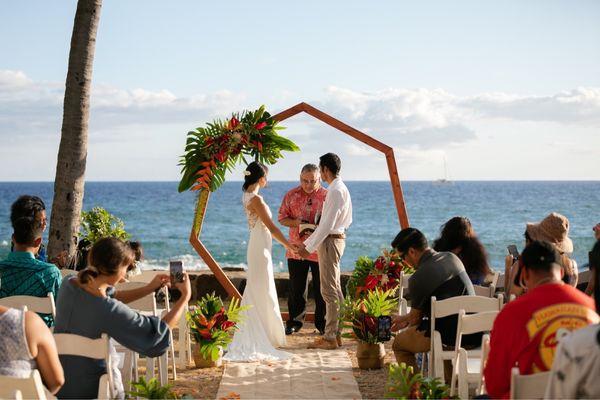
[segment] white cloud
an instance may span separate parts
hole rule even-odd
[[[375,91],[360,91],[332,86],[325,89],[320,98],[303,100],[387,144],[395,148],[398,164],[412,177],[440,176],[442,158],[447,155],[454,169],[470,177],[479,172],[472,168],[467,158],[489,163],[486,172],[496,169],[501,177],[503,165],[491,163],[496,148],[503,145],[512,155],[516,146],[523,147],[522,139],[531,143],[557,146],[574,155],[569,165],[591,163],[594,153],[594,134],[600,122],[600,88],[583,87],[546,96],[526,96],[509,93],[483,93],[473,96],[458,96],[441,89],[404,89],[392,88]],[[177,160],[182,151],[186,131],[216,117],[225,117],[231,112],[254,106],[245,95],[225,90],[182,97],[168,90],[124,89],[108,85],[95,85],[92,92],[90,129],[91,157],[90,171],[95,171],[95,180],[107,176],[117,176],[134,162],[129,154],[136,153],[135,165],[150,162],[164,169],[174,166],[160,179],[177,178]],[[21,71],[0,70],[0,139],[4,144],[4,162],[14,154],[27,154],[27,147],[32,143],[52,154],[45,170],[52,171],[60,134],[64,83],[34,81]],[[377,170],[379,180],[385,176],[384,158],[378,152],[339,133],[311,117],[305,116],[283,122],[289,129],[283,132],[301,145],[303,154],[290,156],[291,161],[306,162],[326,151],[337,151],[360,178],[369,179]],[[269,109],[274,113],[298,102],[298,93],[268,93]],[[107,148],[115,149],[110,163],[97,153]],[[452,153],[461,155],[464,162],[452,158]],[[9,171],[8,165],[0,165],[0,170]],[[288,167],[295,175],[296,165]]]

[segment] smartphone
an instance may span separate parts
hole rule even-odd
[[[381,316],[379,317],[378,318],[378,340],[381,341],[387,341],[391,340],[391,332],[392,320],[390,316]]]
[[[516,246],[515,244],[507,246],[507,249],[509,253],[513,258],[515,261],[519,259],[520,256]]]
[[[170,261],[169,265],[169,269],[171,282],[172,285],[179,282],[183,282],[183,263],[180,259],[175,261]]]

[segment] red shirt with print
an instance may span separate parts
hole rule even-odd
[[[487,391],[491,398],[508,398],[510,393],[511,368],[518,366],[521,374],[529,374],[550,370],[558,341],[556,336],[561,337],[564,333],[584,327],[599,320],[593,299],[569,285],[552,283],[539,286],[505,306],[495,320],[491,334],[489,357],[484,372]]]
[[[305,221],[310,224],[315,224],[315,220],[320,216],[327,192],[326,188],[320,187],[311,193],[307,193],[299,186],[286,193],[283,199],[278,215],[278,220],[280,221],[286,218],[297,219]],[[290,236],[289,240],[291,244],[301,245],[311,234],[304,234],[301,238],[299,227],[289,227]],[[302,259],[287,251],[285,256],[289,259]],[[316,251],[308,259],[317,263],[318,259]]]

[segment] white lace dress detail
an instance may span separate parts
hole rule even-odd
[[[249,211],[247,205],[256,194],[244,193],[243,202],[248,221],[250,236],[248,241],[247,258],[248,265],[246,287],[240,304],[252,306],[245,314],[244,322],[240,326],[227,350],[224,359],[228,361],[241,361],[245,362],[258,361],[271,361],[284,360],[290,358],[292,354],[276,349],[286,344],[284,327],[281,315],[275,286],[271,254],[272,242],[271,233],[257,215]]]

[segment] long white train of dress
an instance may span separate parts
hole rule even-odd
[[[247,208],[247,203],[256,195],[249,193],[244,193],[243,201],[248,219],[250,230],[247,252],[247,261],[248,267],[246,285],[242,299],[241,305],[250,305],[250,309],[246,311],[244,321],[236,333],[224,357],[226,361],[269,361],[284,360],[290,358],[292,354],[276,349],[286,344],[285,332],[280,310],[275,286],[271,253],[272,243],[271,233],[257,216],[251,214]]]

